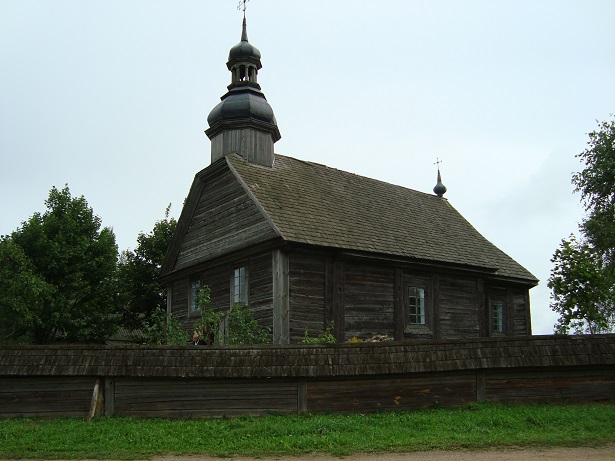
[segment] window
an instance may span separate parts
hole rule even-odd
[[[408,295],[407,300],[408,304],[407,315],[407,325],[426,325],[425,302],[425,289],[418,287],[408,287]]]
[[[200,308],[197,301],[197,297],[199,292],[201,288],[201,280],[192,280],[190,284],[190,298],[189,302],[190,306],[190,313],[194,313],[200,311]]]
[[[503,323],[503,311],[504,311],[502,302],[492,302],[491,306],[492,308],[492,330],[495,332],[504,332]]]
[[[233,305],[238,303],[243,304],[248,304],[248,289],[246,268],[247,267],[244,266],[234,269],[232,283],[232,295]]]

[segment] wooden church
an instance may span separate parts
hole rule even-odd
[[[256,79],[262,63],[260,51],[248,42],[245,17],[240,42],[230,50],[227,66],[233,76],[227,92],[209,115],[207,134],[211,141],[211,164],[196,174],[161,271],[161,279],[168,288],[168,309],[190,332],[201,314],[194,297],[200,287],[210,286],[213,308],[224,311],[237,302],[251,306],[259,323],[271,328],[275,344],[299,343],[306,330],[315,337],[333,320],[336,339],[342,342],[354,337],[366,340],[379,335],[396,340],[428,338],[463,338],[531,334],[529,290],[539,282],[531,273],[482,236],[448,201],[439,175],[433,195],[274,153],[274,143],[281,138],[275,117]]]

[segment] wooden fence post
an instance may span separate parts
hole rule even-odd
[[[115,383],[114,378],[106,377],[104,380],[104,416],[110,416],[114,415],[115,411]]]
[[[96,415],[100,414],[102,393],[100,389],[101,387],[101,378],[97,378],[94,387],[89,410],[88,421],[91,421]]]
[[[476,401],[481,402],[485,400],[485,370],[479,368],[476,372]]]
[[[307,379],[303,378],[299,378],[297,384],[297,412],[300,414],[307,412]]]

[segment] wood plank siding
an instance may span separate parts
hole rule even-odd
[[[310,337],[318,336],[325,328],[325,301],[326,279],[326,257],[321,255],[297,252],[289,254],[289,308],[290,330],[290,343],[297,343],[303,339],[307,330]]]
[[[533,368],[512,370],[493,370],[485,375],[485,399],[492,401],[517,402],[538,402],[551,400],[564,401],[612,401],[615,397],[615,367],[603,368],[589,366],[581,368],[572,373],[564,367],[554,367],[547,370]]]
[[[190,311],[190,282],[197,279],[211,288],[212,307],[223,312],[231,306],[231,276],[234,268],[243,266],[247,267],[249,283],[249,304],[260,324],[277,331],[276,344],[296,344],[304,338],[306,328],[310,337],[319,336],[329,321],[335,322],[335,334],[339,341],[346,341],[354,337],[366,340],[378,335],[394,339],[447,339],[521,335],[531,334],[528,288],[512,284],[490,285],[488,279],[443,272],[418,271],[388,264],[379,264],[352,259],[337,258],[330,252],[309,252],[291,248],[276,248],[256,254],[237,252],[231,257],[216,260],[196,267],[195,271],[171,282],[171,311],[189,331],[201,313]],[[407,326],[407,287],[415,285],[425,288],[425,325]],[[491,305],[496,301],[503,302],[504,329],[500,332],[494,332]],[[287,317],[274,324],[274,277],[279,291],[277,297],[282,317],[287,312]]]
[[[198,188],[198,193],[190,194],[194,204],[186,204],[186,208],[193,208],[192,212],[181,217],[190,221],[186,223],[180,223],[179,227],[185,231],[173,270],[184,269],[196,263],[210,260],[223,255],[273,238],[277,235],[266,218],[227,166],[225,162],[221,160],[219,174],[197,175],[193,188]]]
[[[395,273],[393,267],[347,262],[345,265],[344,286],[345,312],[345,341],[355,337],[363,339],[369,339],[377,335],[387,336],[392,339],[395,337],[394,322]]]
[[[455,276],[440,276],[439,307],[439,329],[441,338],[470,338],[479,336],[479,310],[477,301],[478,297],[477,290],[478,290],[477,279],[468,277]]]
[[[96,381],[96,377],[78,376],[38,377],[0,377],[0,417],[58,417],[62,416],[81,417],[87,417]]]
[[[115,414],[124,416],[141,417],[160,417],[182,418],[251,415],[286,414],[297,412],[297,383],[281,379],[249,379],[238,381],[215,379],[157,379],[117,378],[115,384]]]
[[[409,376],[394,376],[353,379],[319,379],[309,381],[307,393],[308,411],[313,412],[370,412],[390,410],[404,410],[442,406],[451,407],[463,405],[476,401],[476,373],[469,371],[463,372],[431,373],[420,373]]]
[[[211,306],[217,311],[227,311],[232,305],[231,292],[233,269],[241,266],[247,268],[248,278],[248,303],[253,310],[255,319],[263,326],[271,327],[273,322],[273,313],[272,308],[273,298],[271,252],[266,252],[261,254],[243,258],[238,256],[235,260],[227,260],[219,264],[203,268],[189,275],[173,281],[170,286],[171,292],[171,313],[179,319],[184,329],[191,332],[194,324],[201,316],[201,311],[191,312],[191,302],[190,297],[191,281],[199,280],[202,286],[208,286],[211,290]]]

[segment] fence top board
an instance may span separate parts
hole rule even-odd
[[[0,348],[0,377],[17,376],[83,376],[193,378],[249,378],[351,376],[482,369],[531,367],[596,366],[615,365],[615,335],[595,335],[591,336],[538,336],[518,337],[347,344],[320,346],[286,345],[251,347],[224,347],[104,346],[71,345],[6,347]]]

